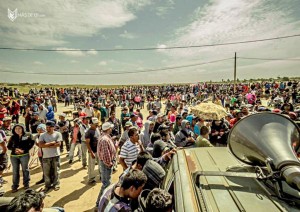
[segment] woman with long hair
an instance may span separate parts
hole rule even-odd
[[[21,164],[23,175],[23,184],[25,189],[29,188],[30,176],[28,163],[29,165],[29,157],[30,159],[29,151],[33,146],[34,145],[34,141],[29,133],[25,133],[25,131],[24,126],[20,124],[16,124],[13,128],[12,130],[12,134],[13,134],[9,140],[8,145],[8,149],[11,150],[11,154],[10,158],[13,170],[13,178],[12,193],[17,192],[19,186],[20,174],[19,175],[20,170],[20,166]]]

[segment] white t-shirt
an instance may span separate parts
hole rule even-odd
[[[84,111],[87,115],[87,117],[92,117],[93,115],[93,108],[84,108],[83,113]]]
[[[1,133],[0,134],[0,143],[1,145],[4,141],[5,144],[5,141]],[[3,149],[0,145],[0,154],[2,154],[3,150]]]

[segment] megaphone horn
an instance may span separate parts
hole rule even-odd
[[[273,113],[258,113],[246,117],[240,120],[232,129],[229,135],[228,140],[229,148],[233,155],[243,162],[251,165],[260,166],[266,166],[268,161],[272,161],[275,170],[280,172],[283,179],[292,187],[300,191],[300,163],[297,157],[296,152],[299,147],[300,130],[296,124],[288,118],[282,115]]]

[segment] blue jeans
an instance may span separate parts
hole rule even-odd
[[[111,183],[111,178],[113,166],[111,167],[109,167],[102,162],[104,161],[99,160],[101,169],[101,176],[102,186],[99,194],[97,200],[96,205],[98,206],[100,199],[104,191]]]
[[[58,186],[60,185],[59,178],[60,159],[60,158],[58,155],[57,157],[45,158],[42,159],[43,163],[43,169],[45,182],[45,186],[46,188],[50,188],[52,186]]]
[[[11,156],[10,158],[13,170],[13,182],[12,189],[17,189],[19,186],[20,175],[19,170],[20,172],[20,166],[21,164],[23,175],[23,183],[24,187],[30,186],[29,185],[30,180],[29,165],[28,167],[29,162],[29,158],[30,158],[29,154],[21,156]]]

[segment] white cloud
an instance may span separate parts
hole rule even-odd
[[[25,12],[38,13],[45,16],[44,17],[34,18],[27,18],[19,17],[12,23],[7,17],[7,13],[1,13],[0,24],[1,28],[0,33],[1,43],[8,46],[27,47],[32,47],[61,45],[68,43],[66,37],[80,36],[85,37],[89,37],[94,35],[103,29],[110,28],[115,28],[124,26],[128,22],[134,20],[136,17],[133,12],[138,10],[151,3],[150,1],[142,0],[119,0],[115,1],[105,0],[101,1],[91,0],[87,1],[75,0],[69,2],[65,0],[63,4],[58,0],[49,1],[43,0],[38,1],[30,0],[26,1],[26,3],[22,1],[12,1],[4,0],[0,6],[0,11],[7,11],[7,7],[13,8],[17,8],[20,13]]]
[[[159,44],[158,43],[157,48],[160,48],[155,51],[159,52],[164,52],[166,47],[168,46],[164,44]]]
[[[160,44],[156,47],[158,48],[162,48],[161,49],[168,47],[164,44]]]
[[[120,37],[128,39],[134,39],[138,37],[136,34],[130,33],[125,30],[122,34],[119,35]]]
[[[43,63],[39,61],[34,61],[33,64],[38,65],[43,65]]]
[[[55,49],[59,51],[56,51],[61,54],[63,54],[69,56],[77,57],[81,57],[85,56],[84,52],[79,50],[79,49],[68,48],[60,47],[62,48],[57,48]]]
[[[172,0],[167,0],[169,1],[163,1],[164,4],[165,5],[156,7],[156,15],[162,17],[163,17],[168,14],[168,12],[173,9],[174,9],[174,4],[176,3]]]
[[[283,3],[274,3],[267,1],[254,0],[250,1],[246,0],[233,0],[229,1],[217,0],[211,0],[206,6],[197,8],[194,13],[191,23],[186,26],[179,29],[175,32],[175,38],[167,43],[168,46],[182,46],[197,45],[221,43],[274,37],[292,34],[300,32],[299,28],[300,22],[294,21],[289,16],[294,9],[288,4],[294,1],[295,5],[297,1],[293,0]],[[167,54],[173,56],[175,60],[179,58],[191,59],[192,58],[204,58],[213,59],[231,56],[236,52],[252,52],[255,56],[258,53],[266,53],[270,47],[274,47],[274,42],[260,42],[248,44],[201,48],[193,48],[181,50],[163,51]]]
[[[89,55],[96,55],[99,53],[93,49],[92,49],[88,51],[82,51],[79,49],[70,48],[60,47],[61,48],[56,48],[57,52],[61,54],[63,54],[69,56],[77,57],[81,57]]]
[[[106,66],[107,65],[107,61],[100,61],[98,64],[101,66]]]
[[[94,49],[89,50],[91,51],[87,51],[87,54],[90,55],[97,55],[99,53]]]

